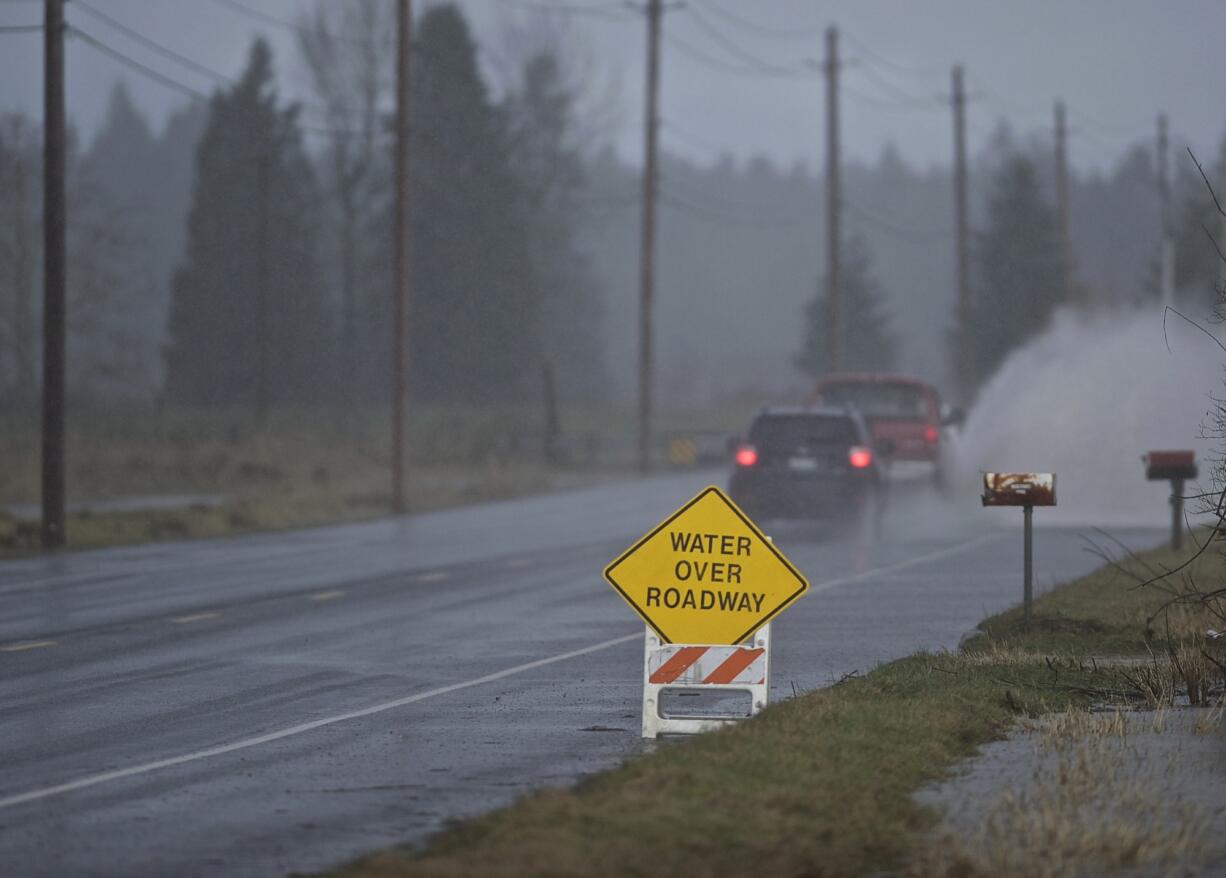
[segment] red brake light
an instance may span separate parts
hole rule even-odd
[[[939,429],[934,425],[929,424],[924,427],[924,438],[927,443],[931,445],[937,443],[939,439]]]
[[[869,467],[872,462],[872,453],[870,449],[860,446],[850,448],[848,456],[849,462],[853,468],[862,469]]]
[[[738,466],[747,467],[755,466],[758,456],[756,449],[751,446],[741,446],[737,451],[735,455],[735,460]]]

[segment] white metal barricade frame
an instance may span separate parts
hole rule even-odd
[[[745,716],[702,715],[698,716],[664,715],[660,709],[661,697],[665,689],[727,690],[748,692],[751,699],[749,717],[759,713],[768,703],[770,683],[770,622],[760,628],[747,643],[735,646],[725,645],[664,644],[650,627],[646,627],[644,661],[642,732],[643,738],[655,738],[662,734],[696,734],[741,721]]]

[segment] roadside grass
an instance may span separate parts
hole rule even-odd
[[[333,873],[348,878],[387,876],[530,875],[559,876],[797,874],[860,875],[893,865],[907,850],[911,833],[931,823],[931,816],[909,796],[918,785],[942,776],[950,764],[973,753],[977,745],[1003,734],[1019,710],[1036,713],[1080,703],[1084,697],[1069,690],[1048,692],[1042,685],[1051,676],[1042,662],[968,668],[954,655],[919,655],[880,667],[866,676],[772,706],[753,721],[683,742],[668,742],[655,752],[566,790],[547,790],[530,795],[511,808],[455,826],[436,837],[424,852],[387,851]],[[1088,685],[1094,673],[1081,674]]]
[[[398,878],[402,876],[741,875],[749,873],[842,876],[871,874],[1010,875],[1066,875],[1089,863],[1132,867],[1206,855],[1198,815],[1163,811],[1163,822],[1175,815],[1177,831],[1165,831],[1143,786],[1110,773],[1119,756],[1105,746],[1128,738],[1121,714],[1147,702],[1135,679],[1135,668],[1153,663],[1179,692],[1179,672],[1157,658],[1164,642],[1147,622],[1166,597],[1152,588],[1131,590],[1131,578],[1106,569],[1049,592],[1036,600],[1036,625],[1027,630],[1014,610],[985,621],[987,635],[959,654],[919,654],[880,666],[859,677],[773,705],[753,720],[692,739],[647,745],[643,755],[568,789],[538,791],[510,807],[449,827],[422,847],[385,850],[330,873],[338,878]],[[1046,745],[1071,759],[1051,785],[1005,803],[985,819],[983,845],[961,846],[935,832],[939,817],[912,797],[921,786],[944,778],[981,746],[1017,730],[1019,723],[1044,724]],[[1118,796],[1126,804],[1149,804],[1097,820],[1069,821],[1097,802],[1096,788]],[[1226,568],[1218,552],[1210,552],[1198,564],[1200,576],[1220,578]],[[1180,559],[1163,549],[1140,557],[1143,563],[1173,565]],[[1217,728],[1221,710],[1204,712],[1205,734]],[[1087,738],[1099,746],[1098,760],[1086,757],[1079,743]],[[1027,858],[1036,845],[1053,847],[1059,855]]]
[[[386,410],[359,408],[275,409],[261,425],[250,411],[234,409],[167,409],[82,414],[70,419],[67,440],[69,502],[150,496],[184,498],[173,508],[69,511],[68,526],[69,549],[173,539],[212,537],[368,519],[391,514],[389,424]],[[475,408],[425,406],[413,409],[409,422],[407,481],[411,511],[423,511],[592,483],[625,474],[633,467],[633,413],[616,407],[563,408],[560,418],[566,443],[562,460],[545,461],[541,410],[528,405]],[[0,523],[0,558],[38,551],[38,522],[6,512],[8,506],[35,504],[39,498],[39,448],[36,417],[0,416]],[[660,412],[659,431],[734,431],[742,427],[743,407]]]
[[[1141,582],[1165,571],[1172,570],[1192,554],[1193,546],[1177,552],[1165,547],[1150,551],[1134,560],[1126,558],[1075,581],[1057,586],[1036,600],[1031,626],[1027,630],[1020,605],[990,617],[979,624],[988,637],[972,643],[971,650],[983,649],[992,644],[1006,642],[1020,649],[1052,655],[1146,655],[1151,649],[1164,652],[1169,640],[1200,634],[1214,625],[1203,609],[1190,604],[1173,606],[1168,617],[1158,612],[1173,596],[1168,589],[1178,587],[1178,576],[1169,582],[1140,587]],[[1220,552],[1214,546],[1183,573],[1188,576],[1209,581],[1225,572]],[[1207,539],[1211,532],[1200,531],[1197,539]]]
[[[1018,744],[1033,749],[1026,757],[1030,774],[988,800],[972,827],[942,827],[926,837],[908,859],[903,875],[969,878],[1043,878],[1087,874],[1197,874],[1225,853],[1215,830],[1214,812],[1186,796],[1187,774],[1176,759],[1148,759],[1146,736],[1167,734],[1164,712],[1155,713],[1149,724],[1144,714],[1072,712],[1058,715]],[[1049,728],[1066,716],[1063,730]]]

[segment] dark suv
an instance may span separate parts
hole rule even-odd
[[[752,518],[836,518],[875,529],[884,506],[886,481],[865,420],[854,410],[829,408],[766,409],[755,418],[744,441],[736,447],[730,486],[731,498]]]

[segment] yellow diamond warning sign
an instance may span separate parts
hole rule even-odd
[[[642,618],[665,642],[719,645],[740,643],[807,591],[808,581],[771,543],[754,524],[719,488],[712,486],[703,490],[622,554],[603,571],[606,579]]]

